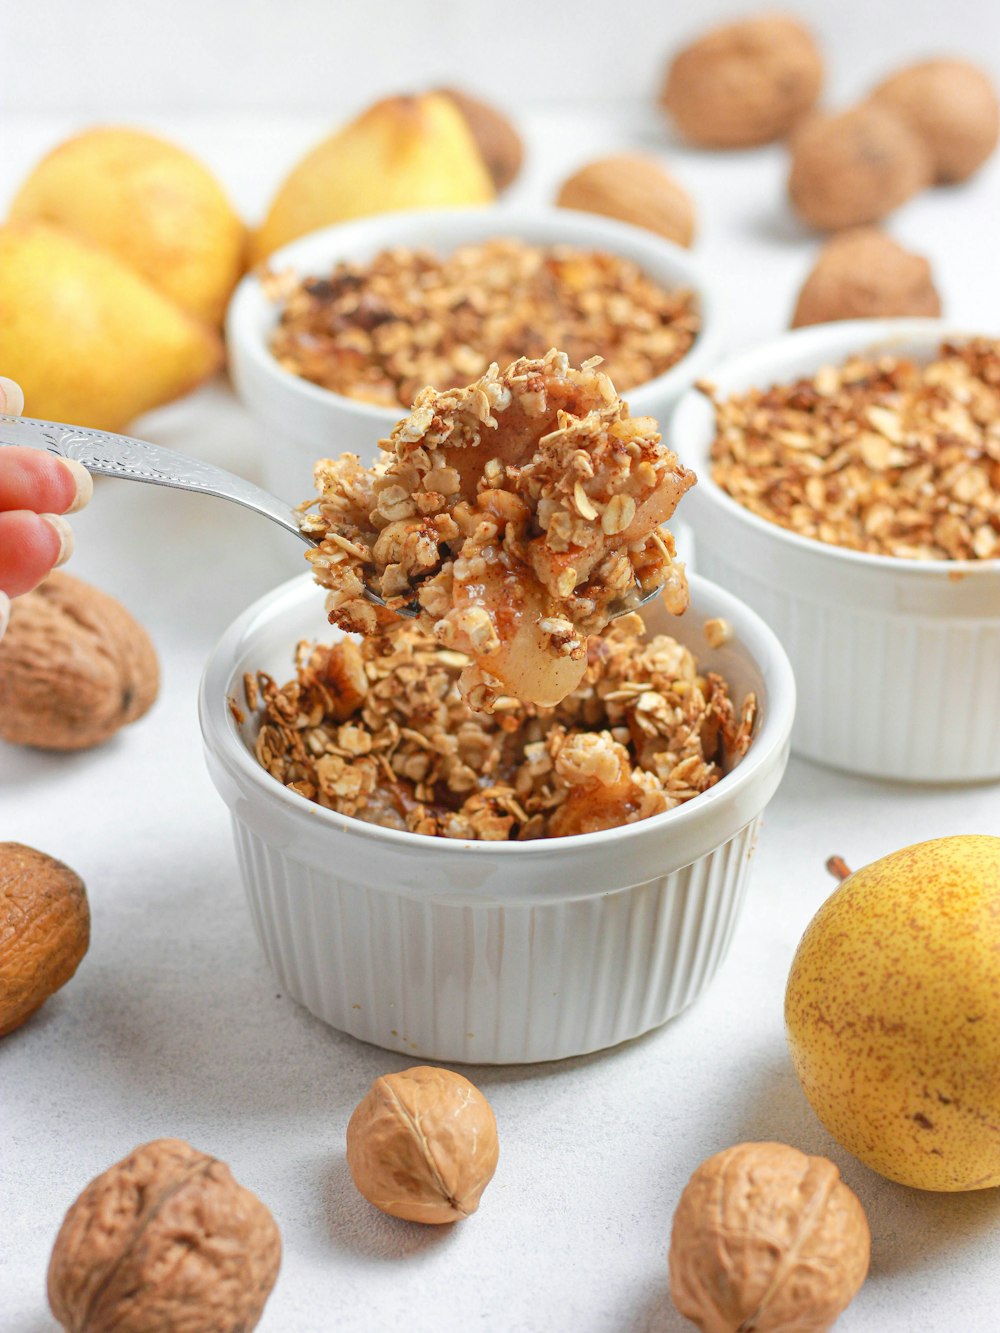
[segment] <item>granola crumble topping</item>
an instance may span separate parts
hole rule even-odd
[[[379,405],[409,408],[427,384],[441,390],[462,386],[484,373],[493,361],[505,366],[519,356],[540,357],[552,346],[564,348],[574,365],[599,354],[619,389],[625,391],[666,371],[689,351],[701,324],[690,291],[667,291],[633,263],[610,254],[564,246],[540,246],[513,239],[498,239],[462,247],[445,259],[427,251],[400,248],[383,251],[368,265],[339,262],[329,277],[299,281],[291,275],[270,275],[270,293],[284,304],[270,347],[282,367],[328,389]]]
[[[700,385],[715,403],[717,430],[712,452],[712,478],[737,501],[760,516],[807,537],[861,551],[910,559],[982,560],[1000,558],[1000,341],[979,337],[961,345],[945,343],[926,366],[888,356],[872,360],[854,356],[843,365],[825,367],[812,378],[719,399],[709,385]]]
[[[323,807],[386,827],[459,839],[522,840],[590,832],[634,822],[673,808],[711,787],[750,746],[756,711],[754,695],[748,695],[738,713],[721,677],[700,671],[690,651],[665,634],[643,640],[642,621],[630,615],[590,644],[584,679],[556,708],[541,708],[502,696],[489,716],[472,710],[461,694],[458,682],[468,659],[409,624],[389,635],[324,645],[301,642],[296,653],[297,677],[280,687],[264,673],[247,680],[247,705],[261,717],[255,755],[274,779]]]
[[[541,360],[521,358],[502,372],[495,366],[467,389],[419,393],[413,413],[395,427],[375,468],[364,470],[355,454],[316,464],[317,512],[303,506],[302,528],[320,544],[308,553],[317,580],[328,589],[327,608],[330,621],[361,635],[373,634],[396,618],[364,598],[365,586],[383,597],[393,611],[416,603],[420,625],[442,646],[470,656],[458,688],[474,707],[488,711],[502,694],[552,706],[577,686],[586,668],[586,638],[601,631],[616,612],[661,585],[667,608],[677,615],[687,606],[687,584],[669,533],[661,527],[695,479],[663,442],[651,418],[632,418],[607,376],[592,362],[573,370],[565,354],[552,350]]]

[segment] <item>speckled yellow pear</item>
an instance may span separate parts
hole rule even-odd
[[[404,209],[486,204],[495,197],[494,186],[466,120],[451,98],[440,93],[420,96],[395,96],[378,102],[341,130],[320,143],[296,165],[277,193],[254,242],[254,257],[258,260],[297,237],[321,227],[365,215]]]
[[[111,430],[122,430],[134,417],[189,390],[220,367],[223,354],[219,335],[166,299],[143,278],[106,251],[49,224],[8,224],[0,227],[0,368],[23,387],[29,415]]]
[[[246,245],[246,230],[216,179],[202,163],[177,146],[145,132],[129,128],[96,127],[61,143],[36,166],[12,202],[11,219],[49,221],[104,247],[187,312],[215,326],[220,324],[230,295],[242,271]]]
[[[875,1171],[904,1184],[935,1191],[969,1190],[1000,1186],[1000,836],[970,835],[937,839],[904,848],[850,875],[819,910],[802,937],[788,980],[784,1013],[792,1059],[808,1100],[832,1136]]]

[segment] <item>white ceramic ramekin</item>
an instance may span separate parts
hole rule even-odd
[[[756,610],[776,633],[792,660],[799,695],[792,748],[810,759],[865,775],[914,781],[972,781],[1000,777],[1000,561],[916,561],[860,553],[801,537],[749,512],[711,480],[709,453],[715,433],[714,411],[705,396],[694,389],[683,397],[670,423],[670,443],[686,465],[695,469],[700,479],[684,505],[694,536],[697,570],[724,585]],[[721,362],[707,376],[722,395],[794,380],[856,353],[888,352],[928,360],[945,339],[971,336],[936,320],[899,319],[845,322],[801,329]]]
[[[475,1063],[533,1062],[571,1056],[613,1045],[661,1024],[691,1003],[709,982],[726,952],[742,904],[760,816],[785,771],[794,706],[794,680],[785,654],[769,628],[740,602],[702,579],[692,578],[692,609],[678,622],[659,609],[648,620],[688,643],[706,665],[723,672],[738,698],[752,688],[761,702],[759,727],[746,757],[712,789],[677,809],[620,830],[522,843],[466,843],[383,829],[323,809],[276,783],[253,758],[253,719],[238,725],[226,700],[242,700],[242,673],[261,669],[287,680],[296,641],[335,634],[324,621],[321,593],[305,575],[261,598],[228,629],[209,660],[200,689],[200,719],[211,778],[231,811],[238,858],[258,939],[283,988],[322,1019],[356,1037],[415,1057]],[[701,629],[708,616],[728,619],[735,637],[720,649],[709,650]]]
[[[275,272],[291,270],[301,276],[324,276],[341,260],[368,261],[388,246],[426,247],[445,254],[464,244],[505,236],[543,244],[563,243],[603,250],[632,260],[667,287],[688,287],[697,297],[703,327],[688,354],[668,371],[627,394],[633,414],[663,419],[680,394],[716,356],[717,303],[705,271],[688,251],[652,233],[611,219],[569,210],[501,205],[489,208],[401,212],[375,216],[318,231],[277,251],[268,262]],[[227,316],[227,341],[234,387],[261,424],[267,485],[277,494],[292,500],[307,498],[313,491],[312,469],[315,459],[352,451],[370,464],[379,444],[406,411],[367,404],[327,390],[284,370],[269,352],[268,340],[280,310],[266,296],[258,277],[251,273],[238,286]]]

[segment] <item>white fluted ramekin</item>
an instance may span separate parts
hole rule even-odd
[[[825,764],[866,775],[910,781],[972,782],[1000,776],[1000,561],[920,561],[865,554],[802,537],[752,514],[712,482],[709,455],[715,432],[713,408],[705,396],[693,389],[681,400],[670,424],[670,444],[700,478],[684,507],[694,535],[694,559],[699,572],[725,586],[757,611],[778,635],[792,662],[800,697],[792,741],[795,752]],[[723,361],[708,374],[721,396],[792,381],[857,353],[888,353],[929,360],[944,339],[971,336],[937,320],[897,319],[844,322],[801,329]]]
[[[626,393],[634,416],[650,415],[661,422],[681,394],[717,355],[717,302],[708,275],[689,251],[654,233],[604,217],[565,209],[503,205],[488,208],[425,210],[378,215],[317,231],[277,251],[268,261],[273,272],[290,270],[301,276],[326,276],[338,261],[365,262],[389,247],[425,247],[446,255],[461,245],[507,236],[538,244],[565,244],[602,250],[635,262],[650,276],[669,288],[689,288],[697,298],[702,327],[690,351],[668,371]],[[227,343],[235,388],[261,425],[266,479],[270,490],[289,499],[306,498],[312,491],[315,459],[353,451],[367,464],[374,460],[379,440],[388,436],[406,410],[366,403],[322,388],[280,367],[267,343],[281,311],[266,295],[257,274],[248,274],[236,289],[227,317]]]
[[[231,813],[238,858],[258,939],[284,990],[331,1025],[366,1041],[419,1058],[482,1063],[532,1062],[567,1057],[610,1046],[661,1024],[691,1003],[711,980],[727,950],[742,904],[760,816],[784,773],[794,706],[794,681],[785,653],[768,627],[736,599],[702,579],[692,578],[692,609],[677,621],[658,608],[648,622],[688,643],[706,666],[724,674],[737,698],[754,689],[761,703],[758,729],[746,757],[714,787],[680,808],[624,828],[574,837],[519,843],[467,843],[384,829],[326,810],[277,784],[253,758],[254,720],[236,723],[227,699],[242,701],[242,674],[262,669],[279,679],[289,678],[294,644],[302,638],[329,637],[320,594],[307,574],[280,587],[254,604],[228,629],[209,660],[201,685],[199,711],[210,775]],[[735,637],[720,649],[709,650],[702,633],[703,620],[720,615],[731,624]]]

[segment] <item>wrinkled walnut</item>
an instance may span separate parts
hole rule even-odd
[[[924,146],[899,116],[890,109],[868,103],[834,115],[814,115],[794,135],[788,190],[794,208],[805,221],[818,229],[836,230],[875,222],[886,216],[931,182],[930,162]]]
[[[944,183],[963,181],[975,172],[995,150],[1000,132],[1000,104],[990,78],[976,66],[963,60],[935,59],[905,68],[881,83],[870,97],[875,104],[892,109],[922,142],[931,159],[935,180]]]
[[[616,218],[657,233],[683,246],[691,246],[695,228],[695,211],[691,198],[683,188],[654,161],[637,155],[620,155],[595,161],[582,167],[564,182],[556,198],[559,206]]]
[[[824,245],[799,294],[792,321],[792,327],[849,319],[900,316],[938,316],[941,312],[941,301],[927,260],[905,249],[878,228],[864,227],[838,233]]]
[[[454,88],[443,88],[438,91],[453,102],[464,117],[498,193],[507,188],[519,174],[523,160],[523,146],[519,135],[508,119],[496,108]]]
[[[661,100],[683,137],[695,145],[713,148],[739,148],[765,143],[785,135],[815,103],[824,81],[822,59],[813,38],[801,24],[787,16],[767,15],[720,26],[678,53],[669,66]]]
[[[355,1185],[368,1201],[389,1215],[417,1222],[437,1224],[461,1220],[476,1211],[483,1191],[493,1176],[498,1158],[498,1139],[493,1111],[483,1094],[462,1075],[442,1068],[420,1066],[376,1079],[352,1115],[347,1130],[347,1163]]]
[[[161,1139],[142,1145],[91,1182],[68,1211],[55,1243],[48,1272],[48,1298],[55,1317],[69,1333],[247,1333],[257,1325],[280,1266],[281,1238],[270,1211],[253,1193],[236,1182],[225,1164],[177,1139]]]
[[[45,854],[16,842],[1,842],[0,847],[0,1037],[18,1027],[73,976],[89,945],[89,909],[83,882],[67,865]]]
[[[856,1295],[868,1271],[871,1238],[863,1207],[828,1159],[808,1155],[780,1143],[742,1143],[708,1158],[696,1170],[683,1193],[674,1216],[669,1257],[671,1293],[678,1310],[706,1333],[817,1333],[828,1328]]]
[[[120,603],[89,584],[58,571],[50,575],[38,588],[13,602],[8,631],[0,642],[0,738],[12,744],[64,751],[89,748],[107,741],[119,728],[138,719],[152,706],[158,692],[159,672],[155,651],[146,633]]]

